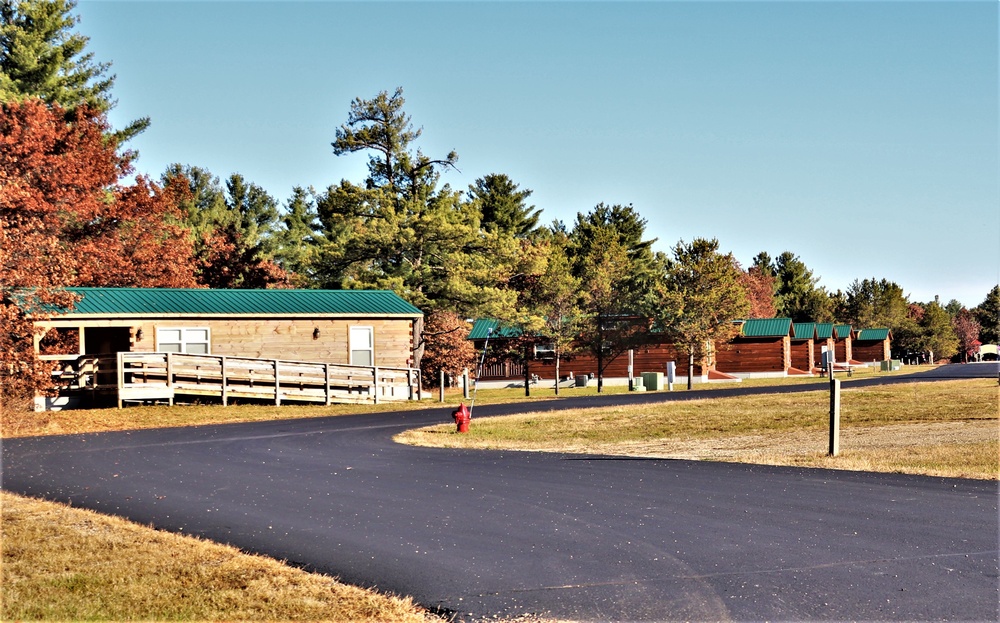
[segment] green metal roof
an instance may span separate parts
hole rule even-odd
[[[843,324],[839,324],[834,326],[836,333],[836,337],[839,339],[843,339],[851,336],[853,331],[850,325]]]
[[[520,337],[522,332],[518,327],[502,326],[499,320],[493,319],[477,319],[474,323],[467,339],[471,340],[475,340],[503,338],[513,338]]]
[[[873,328],[871,329],[864,329],[859,332],[856,339],[859,341],[883,341],[890,338],[891,334],[889,328]]]
[[[833,323],[816,323],[817,339],[828,339],[833,337],[833,333],[834,327]]]
[[[808,323],[793,323],[793,337],[797,339],[816,339],[816,323],[806,322]]]
[[[303,315],[370,315],[420,317],[422,312],[391,291],[345,290],[291,290],[283,289],[261,290],[180,289],[136,288],[70,288],[72,292],[81,295],[82,299],[76,303],[70,315]]]
[[[743,322],[741,328],[741,337],[772,337],[789,336],[792,325],[791,318],[772,318],[770,319],[748,319]]]

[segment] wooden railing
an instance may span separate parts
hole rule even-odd
[[[285,401],[301,401],[325,403],[377,403],[388,400],[407,400],[419,398],[419,370],[409,368],[375,367],[224,356],[171,353],[139,353],[121,352],[117,359],[117,386],[119,407],[124,401],[166,399],[172,404],[176,395],[220,397],[225,406],[232,398],[246,398],[271,401],[278,405]]]
[[[484,365],[481,372],[480,379],[500,379],[517,378],[523,376],[523,364],[507,361],[501,361]]]
[[[91,355],[71,357],[62,357],[53,360],[52,378],[54,387],[62,391],[70,391],[112,389],[116,387],[117,379],[117,364],[116,357],[112,355],[101,356]]]

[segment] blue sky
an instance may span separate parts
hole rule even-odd
[[[365,156],[334,157],[330,145],[353,100],[403,86],[407,111],[424,133],[417,145],[432,158],[457,150],[459,171],[448,173],[443,180],[462,190],[487,173],[506,173],[532,196],[546,223],[558,218],[568,223],[600,202],[630,204],[648,221],[647,232],[665,252],[679,240],[714,236],[746,266],[759,251],[798,254],[829,291],[846,290],[854,279],[885,278],[900,284],[913,301],[957,299],[972,307],[1000,280],[1000,160],[998,148],[998,6],[993,0],[956,2],[261,2],[122,2],[81,0],[76,12],[97,61],[112,61],[119,104],[111,116],[115,126],[149,115],[153,126],[131,144],[141,153],[137,169],[157,178],[172,161],[204,167],[223,178],[237,171],[284,203],[296,185],[324,188],[341,180],[363,181]]]

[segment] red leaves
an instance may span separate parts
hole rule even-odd
[[[82,106],[69,113],[35,99],[0,106],[0,376],[0,400],[37,389],[44,380],[44,370],[33,354],[32,321],[44,317],[52,305],[69,306],[73,299],[59,288],[74,286],[108,286],[185,287],[195,286],[192,242],[175,207],[177,189],[162,189],[141,175],[132,185],[121,185],[121,179],[131,171],[130,154],[118,155],[104,115]]]
[[[763,271],[758,266],[752,266],[746,271],[741,271],[741,281],[746,289],[750,305],[749,318],[773,318],[776,313],[774,302],[775,278]]]

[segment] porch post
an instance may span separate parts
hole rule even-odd
[[[221,385],[222,383],[221,392],[222,402],[223,406],[228,406],[228,396],[227,373],[227,356],[221,356]]]
[[[324,388],[325,402],[326,406],[330,406],[332,402],[331,392],[330,385],[330,364],[325,362],[324,367],[324,375],[325,383]]]
[[[123,409],[122,393],[124,386],[124,352],[117,352],[117,405],[119,409]]]
[[[276,406],[280,406],[281,402],[280,397],[279,365],[278,360],[273,360],[274,379],[274,383],[275,399]]]

